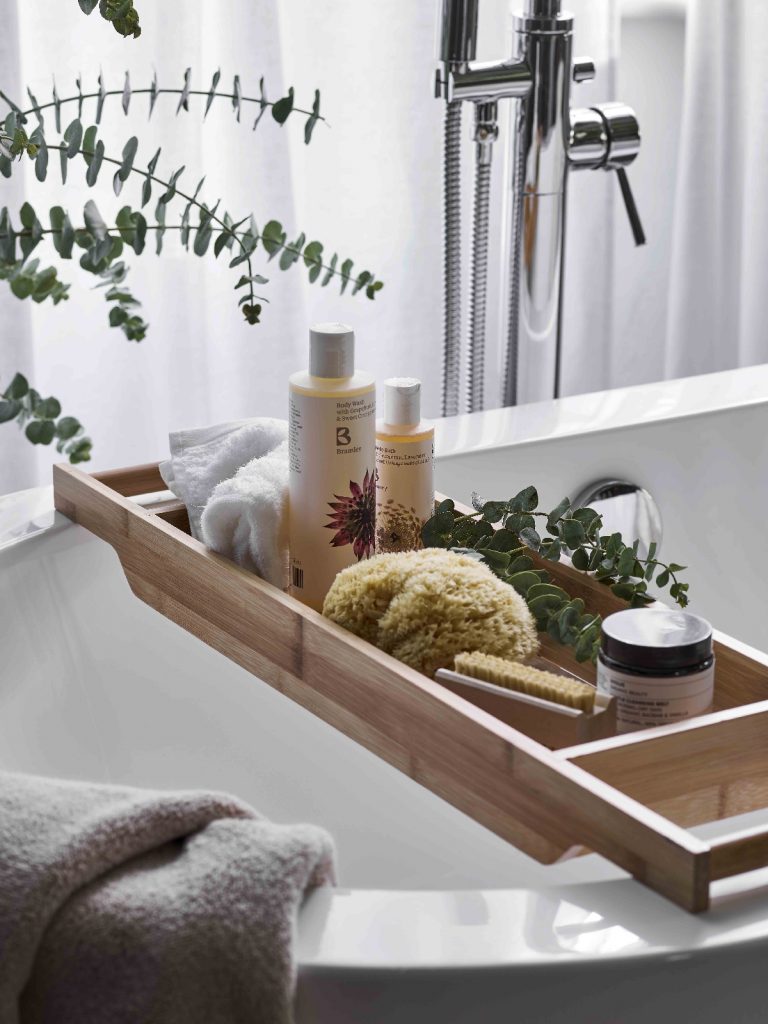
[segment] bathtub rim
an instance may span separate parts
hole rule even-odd
[[[768,363],[738,369],[587,393],[512,407],[491,409],[435,420],[435,442],[436,460],[441,462],[475,453],[565,440],[570,437],[592,436],[684,419],[719,416],[734,410],[768,404]]]
[[[651,891],[596,855],[591,856],[603,874],[591,882],[555,882],[550,886],[491,889],[407,890],[350,889],[318,890],[310,895],[299,913],[297,959],[299,972],[349,971],[394,977],[405,970],[431,972],[457,969],[472,975],[493,970],[519,975],[542,967],[572,969],[614,965],[668,962],[710,956],[712,951],[748,947],[763,950],[768,944],[768,869],[714,883],[712,910],[693,916]],[[540,922],[536,907],[542,900],[575,907],[585,922],[607,920],[606,929],[617,928],[630,937],[628,947],[612,951],[562,949],[555,922]],[[0,568],[24,561],[33,551],[32,541],[60,534],[55,543],[78,544],[100,543],[92,534],[57,513],[50,525],[0,546]],[[415,949],[409,944],[404,958],[402,936],[411,931],[410,923],[429,918],[446,924]],[[482,902],[488,912],[486,922],[456,920],[456,902],[467,895]],[[602,885],[613,893],[609,901],[599,899]],[[599,910],[621,911],[611,919],[601,915]],[[679,936],[673,943],[662,940],[668,933]],[[528,930],[544,939],[538,946]],[[392,931],[392,916],[401,923]],[[659,941],[649,937],[655,931]]]

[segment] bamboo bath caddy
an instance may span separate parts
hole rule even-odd
[[[132,591],[144,602],[540,862],[553,863],[585,847],[603,855],[647,885],[693,913],[708,909],[712,881],[768,865],[768,825],[705,842],[687,830],[691,826],[744,813],[768,805],[768,655],[749,656],[725,637],[718,638],[714,711],[686,722],[622,736],[604,736],[604,722],[567,725],[582,716],[526,717],[525,702],[503,714],[480,698],[477,703],[402,664],[253,575],[208,550],[190,536],[186,510],[179,501],[132,502],[132,497],[166,491],[156,464],[90,475],[68,465],[54,466],[55,508],[110,544],[117,553]],[[606,588],[566,565],[545,563],[552,578],[603,616],[626,606]],[[567,649],[542,635],[542,655],[563,668],[589,679],[592,669],[576,663]]]

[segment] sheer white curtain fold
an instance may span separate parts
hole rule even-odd
[[[566,217],[565,285],[563,299],[561,385],[564,395],[609,388],[614,385],[613,374],[620,346],[613,329],[614,289],[614,223],[617,189],[611,173],[574,170],[569,176]],[[619,44],[619,0],[570,0],[566,7],[574,13],[574,56],[590,55],[596,63],[597,72],[595,80],[572,87],[572,106],[587,106],[616,99],[616,81]]]
[[[765,170],[768,165],[768,91],[764,70],[768,64],[768,6],[761,0],[690,0],[687,30],[683,124],[676,201],[665,370],[668,377],[686,376],[768,361],[768,294],[764,272],[768,263],[768,191],[765,186]]]
[[[4,391],[14,373],[21,372],[32,377],[34,373],[34,357],[31,344],[31,325],[29,307],[14,297],[5,283],[0,283],[0,391]],[[38,481],[38,462],[37,453],[13,425],[0,425],[0,495],[9,491],[34,486]],[[17,12],[17,0],[0,0],[0,24],[4,25],[0,38],[0,71],[3,81],[1,88],[12,93],[18,93],[20,82],[19,49],[19,30]],[[23,181],[18,176],[10,182],[0,178],[0,205],[18,209],[24,201]]]

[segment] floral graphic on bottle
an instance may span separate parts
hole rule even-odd
[[[335,495],[336,501],[327,503],[333,511],[327,514],[332,520],[324,526],[337,531],[330,542],[331,546],[337,547],[352,544],[354,553],[359,561],[370,556],[373,552],[375,539],[376,483],[376,473],[366,470],[362,485],[350,480],[350,492],[349,496]]]
[[[421,531],[425,521],[419,517],[414,507],[408,507],[389,498],[379,510],[377,525],[377,538],[376,549],[378,553],[393,553],[416,550],[422,547]]]

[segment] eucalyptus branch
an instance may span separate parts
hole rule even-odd
[[[61,415],[61,403],[52,396],[44,398],[34,389],[30,387],[26,377],[17,373],[7,388],[0,395],[0,423],[16,421],[32,444],[50,445],[55,439],[57,451],[66,455],[72,464],[89,461],[92,445],[90,438],[84,436],[83,427],[75,417]]]
[[[149,113],[150,119],[159,95],[174,95],[179,97],[176,114],[182,110],[189,111],[189,98],[193,96],[206,96],[204,120],[216,98],[228,99],[239,123],[243,104],[258,104],[259,111],[251,130],[256,130],[266,110],[270,109],[273,119],[282,126],[293,113],[307,116],[304,132],[305,144],[310,143],[316,123],[327,120],[320,113],[320,91],[315,89],[312,110],[294,106],[294,89],[290,87],[287,94],[273,101],[267,98],[263,75],[259,82],[259,97],[243,96],[239,75],[234,75],[231,93],[217,90],[221,75],[220,68],[215,72],[208,90],[196,90],[191,88],[192,69],[188,67],[185,72],[183,86],[177,89],[159,87],[156,72],[149,88],[132,89],[129,71],[125,71],[123,88],[107,90],[101,71],[98,77],[98,92],[83,93],[81,77],[76,78],[77,94],[61,98],[54,79],[51,101],[40,104],[30,88],[26,89],[33,106],[24,110],[0,89],[0,97],[16,115],[19,125],[25,124],[30,115],[35,115],[41,127],[45,127],[43,111],[54,109],[56,130],[61,133],[61,107],[75,101],[78,105],[78,118],[82,118],[83,106],[86,100],[96,99],[95,124],[100,124],[105,102],[108,97],[120,96],[123,113],[128,116],[132,97],[140,94],[150,96]]]
[[[128,172],[143,177],[146,181],[163,186],[169,199],[160,198],[158,209],[177,195],[191,206],[198,208],[201,213],[201,225],[205,216],[207,224],[216,223],[235,240],[239,243],[249,271],[249,296],[250,302],[243,307],[244,314],[249,323],[257,323],[261,307],[257,304],[252,285],[254,278],[250,254],[243,240],[234,233],[224,219],[217,216],[215,211],[216,207],[211,211],[196,199],[196,194],[192,196],[178,189],[176,183],[181,172],[175,172],[168,181],[157,176],[151,171],[144,171],[134,168],[132,162]],[[98,151],[94,132],[92,138],[94,147],[86,149],[78,146],[50,145],[47,149],[59,151],[67,159],[77,155],[83,156],[90,170],[97,158]],[[107,162],[122,169],[125,164],[125,157],[122,161],[104,154],[103,143],[97,143],[102,147],[98,158],[100,163]],[[155,229],[161,231],[165,228],[165,224],[158,224]],[[106,224],[103,228],[106,238],[107,234]]]
[[[201,179],[193,193],[185,192],[177,185],[185,167],[179,168],[166,179],[155,173],[161,150],[157,151],[145,170],[135,167],[138,139],[132,136],[124,147],[121,160],[107,155],[95,124],[85,129],[77,118],[64,131],[61,142],[47,144],[42,123],[29,135],[17,124],[21,113],[14,110],[5,118],[5,135],[13,139],[13,149],[5,157],[0,149],[0,173],[8,176],[12,169],[12,158],[26,151],[35,161],[36,176],[43,181],[47,175],[50,152],[57,151],[60,157],[62,180],[66,184],[68,161],[82,155],[87,165],[86,182],[95,185],[103,163],[117,167],[113,180],[114,193],[120,194],[125,181],[133,174],[143,178],[142,207],[150,201],[153,184],[164,190],[157,203],[155,223],[156,251],[160,253],[165,229],[165,207],[176,195],[187,203],[181,222],[181,238],[188,249],[190,236],[194,232],[193,251],[201,257],[207,252],[215,230],[214,255],[218,258],[224,248],[238,250],[230,261],[231,269],[246,263],[247,275],[242,274],[234,288],[247,287],[247,293],[238,301],[249,324],[258,324],[264,298],[256,294],[254,284],[267,283],[262,275],[254,273],[252,255],[261,242],[270,260],[279,255],[279,267],[285,271],[302,258],[308,270],[310,283],[322,278],[321,285],[325,286],[336,277],[341,281],[341,293],[353,280],[352,295],[363,289],[371,300],[383,286],[368,269],[353,275],[353,260],[340,261],[336,252],[327,262],[323,258],[324,246],[318,241],[308,241],[303,233],[291,242],[279,221],[270,220],[260,232],[252,216],[235,221],[226,213],[218,215],[219,201],[212,208],[198,199],[205,178]],[[138,254],[142,251],[148,225],[143,214],[125,206],[117,223],[123,239]],[[98,233],[91,232],[92,265],[101,264],[109,251],[109,232],[94,204],[93,220],[98,226]],[[43,236],[44,232],[33,210],[28,230],[35,246]],[[0,261],[13,262],[16,258],[9,245],[0,246]],[[190,224],[191,209],[198,210],[199,222],[193,230]]]
[[[163,95],[212,97],[226,99],[243,103],[256,103],[263,107],[274,108],[279,101],[264,100],[260,97],[240,96],[235,93],[216,91],[161,88],[149,88],[132,89],[131,96],[148,95],[156,97]],[[77,95],[59,98],[43,104],[38,104],[20,111],[25,118],[53,108],[58,108],[69,103],[95,99],[101,100],[115,96],[124,97],[124,88],[101,92],[81,93]],[[327,124],[327,119],[323,116],[316,115],[310,110],[294,106],[291,112],[312,117]],[[0,89],[0,98],[10,105],[8,97]],[[204,116],[207,116],[207,109]]]
[[[540,631],[545,631],[555,639],[574,648],[577,660],[596,659],[600,641],[601,616],[587,612],[583,599],[571,599],[564,589],[555,585],[545,570],[538,568],[526,550],[535,551],[546,560],[556,562],[568,555],[575,569],[593,574],[595,579],[633,607],[640,607],[653,601],[646,591],[654,577],[657,586],[664,588],[672,582],[669,593],[680,607],[687,607],[689,585],[678,580],[677,576],[685,567],[672,562],[668,564],[656,558],[657,544],[651,543],[647,557],[639,557],[639,540],[627,546],[620,533],[601,536],[602,518],[593,508],[573,508],[566,497],[550,512],[537,512],[538,496],[535,487],[527,487],[509,501],[482,501],[475,495],[473,499],[474,513],[457,515],[453,501],[447,500],[438,506],[434,516],[425,524],[422,535],[425,546],[447,548],[469,554],[488,565],[497,576],[512,586],[524,597]],[[546,520],[544,538],[535,528],[537,518]]]

